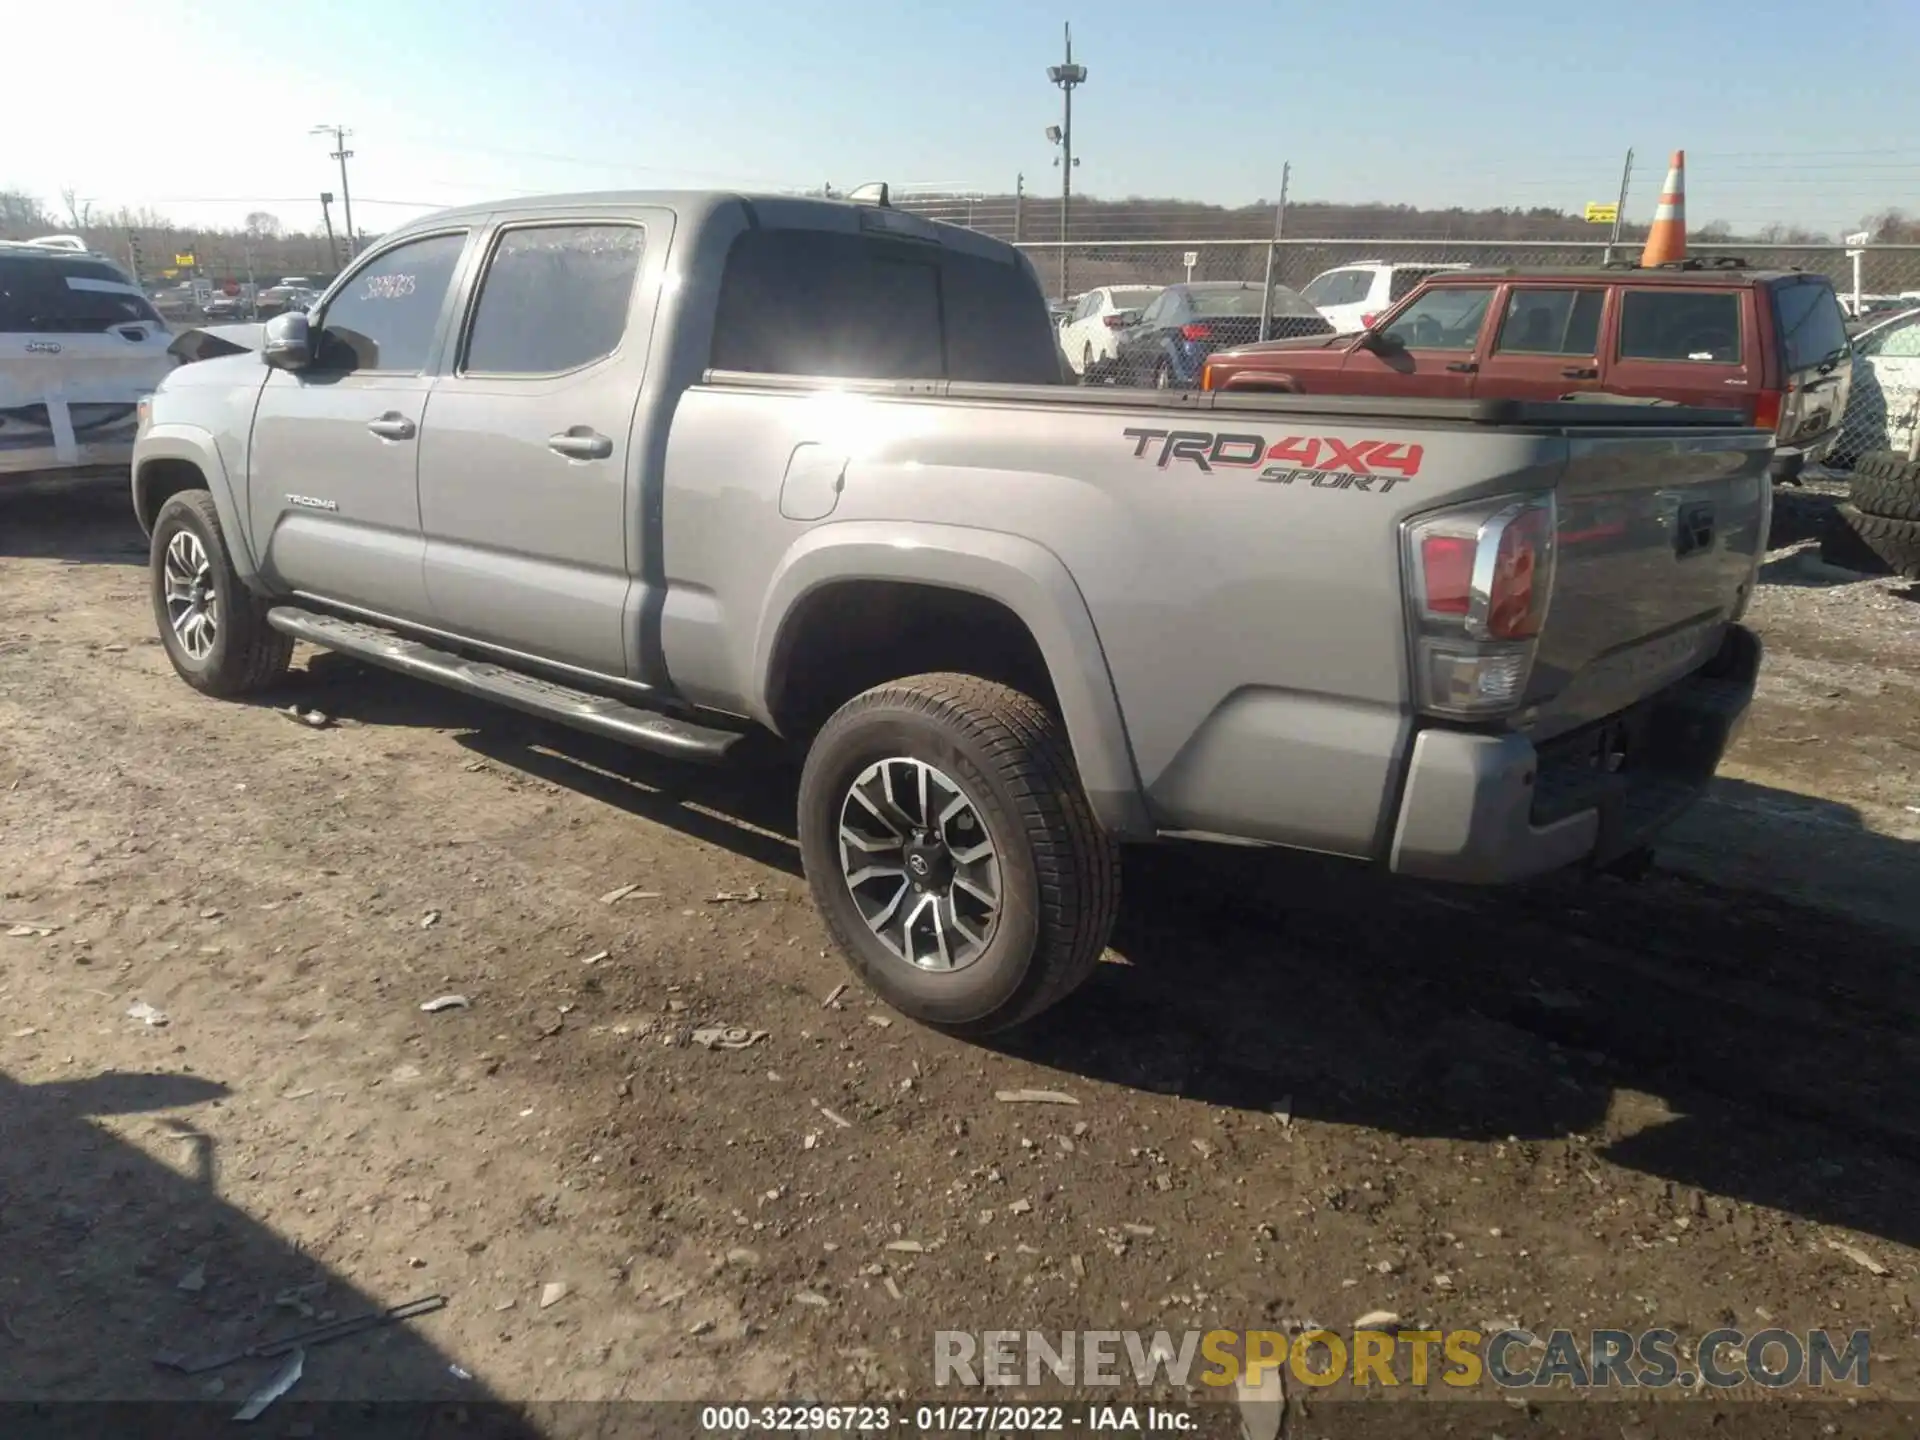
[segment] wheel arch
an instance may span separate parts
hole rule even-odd
[[[802,733],[828,710],[872,685],[916,673],[962,668],[1029,689],[1062,718],[1083,785],[1103,828],[1121,838],[1150,838],[1153,834],[1116,691],[1088,608],[1064,563],[1048,549],[1021,537],[957,526],[851,522],[811,530],[778,566],[764,602],[753,659],[757,719],[784,736]],[[857,631],[848,644],[848,621]]]
[[[257,578],[257,568],[238,502],[211,434],[185,425],[152,428],[139,442],[132,477],[132,499],[135,516],[144,534],[151,536],[155,521],[167,498],[187,490],[204,489],[210,493],[235,572],[251,587]]]

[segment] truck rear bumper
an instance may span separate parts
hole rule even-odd
[[[1758,636],[1734,624],[1709,665],[1619,714],[1537,746],[1526,737],[1428,729],[1415,737],[1389,860],[1393,872],[1420,878],[1486,884],[1519,880],[1575,864],[1604,865],[1647,841],[1703,793],[1751,702],[1761,654]]]

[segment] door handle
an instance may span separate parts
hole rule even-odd
[[[586,460],[610,458],[613,447],[611,439],[584,426],[575,426],[566,431],[551,435],[548,441],[549,448],[570,459]]]
[[[1470,361],[1448,363],[1445,368],[1448,372],[1459,373],[1475,373],[1479,368],[1476,362]]]
[[[1561,370],[1562,377],[1569,379],[1597,379],[1599,373],[1598,369],[1593,367],[1572,367]]]
[[[386,440],[398,441],[412,439],[416,433],[416,426],[412,420],[396,412],[389,412],[367,423],[367,429],[376,436]]]

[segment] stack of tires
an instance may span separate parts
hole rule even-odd
[[[1920,464],[1892,451],[1867,453],[1858,460],[1851,477],[1850,502],[1838,505],[1830,516],[1822,540],[1821,557],[1829,563],[1874,574],[1894,574],[1920,580]]]

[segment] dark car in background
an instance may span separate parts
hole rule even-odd
[[[1223,281],[1176,284],[1164,289],[1119,336],[1114,361],[1087,378],[1125,385],[1144,385],[1172,389],[1197,387],[1204,362],[1215,350],[1260,340],[1262,303],[1266,292],[1263,283]],[[1334,326],[1297,292],[1278,284],[1272,288],[1266,336],[1273,339],[1333,334]]]

